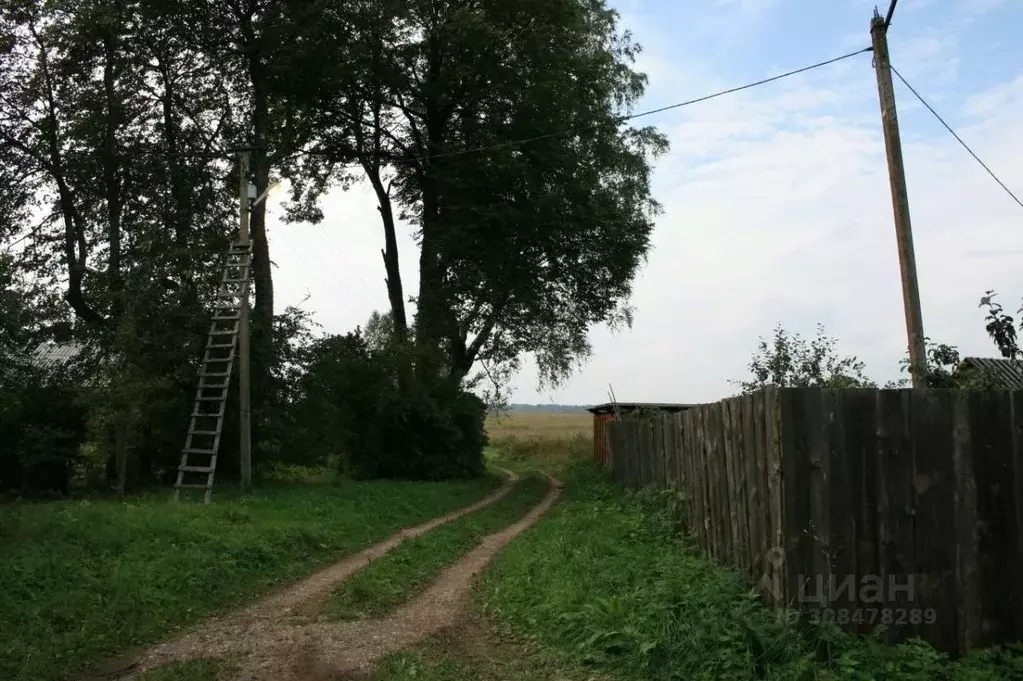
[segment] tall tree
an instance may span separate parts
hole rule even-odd
[[[314,104],[336,121],[335,129],[322,137],[322,148],[334,159],[354,156],[376,192],[383,224],[388,291],[397,337],[407,336],[407,318],[396,247],[396,214],[413,222],[420,248],[416,320],[417,372],[429,378],[465,379],[478,360],[512,364],[524,352],[536,353],[545,378],[556,382],[588,353],[587,330],[594,323],[629,320],[627,304],[632,279],[647,249],[656,204],[649,195],[649,156],[666,148],[664,138],[651,129],[622,128],[621,117],[643,93],[646,78],[630,68],[639,47],[617,27],[617,15],[600,0],[478,0],[419,0],[404,3],[366,2],[347,6],[345,14],[326,8],[320,16],[318,47],[343,44],[346,54],[335,53],[308,74],[316,79]]]

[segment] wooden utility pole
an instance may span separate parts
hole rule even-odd
[[[875,71],[877,79],[893,206],[901,274],[912,383],[914,388],[926,388],[926,375],[927,365],[922,316],[904,166],[887,42],[887,29],[895,3],[893,2],[886,19],[881,17],[876,10],[870,28],[873,46]]]
[[[247,490],[251,488],[251,424],[250,379],[249,299],[244,295],[240,306],[238,347],[239,355],[239,395],[240,417],[239,421],[240,437],[240,474],[242,487]],[[239,242],[246,244],[250,243],[249,226],[249,182],[248,178],[249,152],[243,150],[239,155]]]

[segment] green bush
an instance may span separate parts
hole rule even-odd
[[[86,436],[86,418],[85,411],[74,389],[44,380],[43,376],[27,370],[19,373],[18,380],[5,381],[5,387],[0,390],[0,490],[11,490],[23,495],[53,494],[66,495],[74,470],[74,466]]]
[[[425,382],[413,376],[406,359],[392,349],[372,349],[359,329],[343,336],[330,336],[311,343],[301,360],[305,368],[296,382],[294,397],[272,429],[277,440],[275,460],[286,463],[317,467],[335,457],[344,473],[363,479],[435,480],[476,477],[484,472],[483,450],[487,442],[484,427],[486,408],[482,400],[448,381]]]
[[[457,387],[442,382],[429,388],[415,383],[402,390],[393,390],[385,394],[375,437],[363,448],[351,451],[349,459],[353,474],[361,477],[430,480],[477,477],[484,472],[483,451],[487,443],[484,425],[486,406],[480,398]]]

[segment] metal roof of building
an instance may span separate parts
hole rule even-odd
[[[31,353],[30,362],[37,368],[49,370],[61,368],[81,356],[86,349],[86,344],[75,342],[61,342],[47,341],[42,343]]]
[[[0,375],[10,376],[13,369],[19,365],[43,371],[52,376],[59,372],[72,369],[76,365],[76,360],[83,359],[88,351],[88,345],[77,342],[55,342],[51,340],[41,343],[32,350],[23,350],[19,352],[9,348],[0,349],[0,354],[9,358],[0,362]]]
[[[613,413],[616,408],[620,411],[633,411],[647,409],[645,410],[676,412],[683,411],[695,406],[691,404],[671,403],[653,403],[631,402],[619,402],[615,403],[607,403],[593,406],[587,409],[590,413],[597,414]]]
[[[1008,390],[1023,390],[1023,360],[999,358],[985,358],[970,357],[962,359],[962,365],[982,371],[995,382],[998,387]]]

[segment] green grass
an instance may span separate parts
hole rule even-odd
[[[371,679],[375,681],[465,681],[475,678],[471,666],[460,660],[448,658],[432,658],[419,652],[404,652],[387,657]]]
[[[678,537],[665,493],[632,493],[607,485],[601,471],[586,463],[562,471],[566,495],[543,522],[504,551],[485,575],[478,594],[488,614],[557,655],[565,663],[585,666],[620,680],[741,681],[759,679],[778,681],[1006,681],[1023,679],[1023,651],[985,650],[953,664],[921,641],[892,647],[830,629],[785,625],[758,601],[743,578],[704,559]]]
[[[591,460],[593,456],[593,443],[592,436],[577,433],[566,436],[545,434],[542,430],[537,434],[495,437],[491,441],[491,445],[486,452],[488,459],[506,468],[517,472],[540,469],[556,476],[581,461]]]
[[[446,483],[355,482],[313,485],[270,485],[249,496],[225,492],[212,505],[170,504],[166,494],[144,496],[121,502],[110,500],[7,504],[0,507],[0,679],[7,681],[47,681],[167,635],[182,626],[301,577],[332,560],[353,553],[406,527],[475,501],[497,485],[495,477],[480,480]]]
[[[536,476],[522,478],[508,495],[496,503],[436,529],[421,537],[404,542],[385,556],[357,573],[333,592],[324,605],[323,613],[335,619],[352,619],[382,615],[411,596],[434,578],[443,569],[474,548],[482,538],[503,528],[520,518],[543,497],[547,489],[547,480]]]
[[[218,681],[227,676],[231,668],[230,664],[220,660],[210,659],[193,660],[174,662],[163,667],[151,670],[141,675],[138,681]]]
[[[594,681],[593,677],[582,676],[568,672],[558,665],[548,663],[534,656],[524,655],[520,649],[515,656],[503,650],[499,651],[488,650],[486,656],[472,657],[458,656],[429,647],[423,650],[404,651],[385,658],[372,677],[372,681],[544,681],[577,679],[581,681]]]

